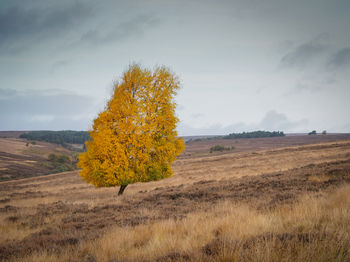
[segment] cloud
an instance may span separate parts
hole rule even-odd
[[[30,121],[35,122],[51,122],[56,118],[52,115],[40,114],[42,115],[35,115],[30,118]]]
[[[3,98],[13,96],[16,94],[16,91],[11,89],[1,89],[0,87],[0,99]]]
[[[300,95],[302,91],[303,92],[315,93],[318,92],[323,92],[327,90],[331,90],[333,88],[337,86],[337,82],[336,75],[334,74],[324,73],[323,75],[315,76],[314,76],[310,78],[304,78],[302,77],[296,82],[295,87],[292,88],[285,93],[285,97],[289,97],[291,95]]]
[[[205,127],[193,127],[184,123],[180,123],[178,130],[180,135],[224,135],[235,132],[243,132],[261,130],[271,131],[298,132],[307,130],[308,120],[304,119],[297,121],[290,121],[286,115],[282,113],[278,113],[275,109],[267,112],[263,119],[258,123],[249,124],[242,122],[237,123],[225,126],[218,124],[212,125]]]
[[[73,44],[78,46],[85,45],[98,46],[107,44],[111,42],[119,41],[124,40],[131,37],[138,36],[142,36],[144,32],[147,28],[150,28],[159,24],[160,20],[152,15],[147,15],[143,14],[135,17],[127,21],[116,25],[111,29],[106,32],[96,29],[85,32],[81,37],[79,41]]]
[[[181,104],[177,104],[176,109],[178,111],[184,111],[185,109],[186,108],[182,105]]]
[[[257,127],[260,129],[271,131],[292,131],[301,126],[306,126],[309,122],[305,119],[298,121],[294,122],[289,120],[285,114],[279,113],[274,110],[272,110],[268,112]]]
[[[25,8],[25,4],[22,3],[9,7],[0,12],[0,45],[2,50],[9,49],[13,51],[17,51],[27,47],[29,43],[36,44],[46,38],[53,37],[58,37],[67,30],[71,30],[74,26],[82,22],[91,16],[93,12],[91,8],[85,4],[78,2],[69,3],[68,5],[62,5],[54,6],[49,4],[46,8],[42,7],[32,8]]]
[[[338,68],[342,68],[350,66],[350,47],[348,47],[339,50],[332,55],[329,60],[327,65],[328,65],[329,68],[337,69]]]
[[[8,5],[3,6],[0,10],[0,53],[5,54],[13,54],[23,51],[28,52],[28,49],[38,46],[57,48],[54,50],[68,50],[71,48],[94,47],[109,44],[118,41],[122,41],[131,37],[138,37],[142,36],[145,30],[153,27],[159,24],[160,19],[153,15],[154,11],[144,10],[131,10],[135,5],[121,2],[105,1],[100,6],[91,1],[62,1],[44,0],[34,3],[30,1],[24,2],[14,1]]]
[[[67,60],[59,60],[57,61],[52,64],[50,73],[53,74],[57,71],[60,71],[58,70],[63,69],[69,65],[69,61]]]
[[[335,127],[328,131],[335,132],[340,132],[349,133],[350,131],[350,122],[346,122],[348,123],[338,126]]]
[[[201,118],[205,117],[205,115],[201,113],[195,113],[197,114],[192,114],[191,117],[196,118],[194,119]]]
[[[297,68],[301,69],[314,60],[318,56],[324,52],[328,47],[327,45],[323,43],[329,36],[326,34],[321,34],[314,39],[309,42],[300,45],[282,57],[280,61],[280,66],[283,68]]]
[[[14,91],[9,93],[6,89],[0,89],[0,130],[17,130],[40,129],[87,129],[94,115],[97,114],[97,103],[90,97],[68,93],[62,90],[30,90],[23,92]]]
[[[196,135],[200,136],[201,135],[225,135],[234,132],[238,132],[247,131],[247,125],[244,123],[238,123],[231,125],[225,126],[218,124],[208,126],[204,127],[195,127],[183,123],[179,123],[178,131],[179,135],[191,136]]]

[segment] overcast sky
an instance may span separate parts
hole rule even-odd
[[[335,132],[350,132],[350,0],[233,0],[229,1],[185,0],[96,1],[0,0],[0,130],[62,130],[66,129],[87,130],[110,97],[113,83],[131,63],[136,62],[152,68],[156,65],[166,65],[182,79],[182,88],[176,98],[178,105],[177,112],[180,122],[178,129],[180,135],[196,135],[223,134],[261,129],[291,132],[305,132],[313,130]]]

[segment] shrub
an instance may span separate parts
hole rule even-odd
[[[48,162],[44,163],[43,166],[48,167],[52,172],[56,173],[60,172],[71,171],[75,169],[75,166],[71,159],[66,155],[61,154],[57,155],[52,153],[53,154],[49,154],[48,158]]]
[[[216,151],[222,152],[225,151],[233,150],[236,147],[232,146],[231,148],[229,147],[225,147],[221,145],[214,145],[216,146],[212,146],[210,149],[210,153],[212,153]]]

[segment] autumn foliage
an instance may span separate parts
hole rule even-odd
[[[105,109],[94,121],[90,134],[91,140],[86,142],[87,151],[79,155],[80,176],[88,182],[99,187],[121,186],[121,194],[128,184],[151,181],[166,178],[172,175],[171,164],[184,149],[183,139],[177,137],[176,127],[178,120],[175,114],[176,104],[173,99],[180,85],[178,78],[165,67],[158,67],[153,71],[145,69],[138,65],[131,65],[128,70],[124,73],[120,82],[115,83],[112,97],[107,104]]]

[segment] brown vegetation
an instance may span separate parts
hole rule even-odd
[[[245,152],[261,150],[284,147],[328,142],[332,142],[342,140],[350,140],[350,134],[328,134],[326,135],[317,135],[313,136],[303,135],[288,135],[284,137],[251,138],[249,139],[213,139],[199,138],[193,137],[190,141],[188,137],[183,137],[186,142],[186,148],[185,153],[179,157],[199,157],[207,155],[209,148],[218,144],[228,148],[234,147],[234,152]]]
[[[0,260],[21,261],[61,261],[232,261],[312,261],[349,260],[350,238],[350,184],[350,140],[297,146],[281,147],[272,146],[263,150],[233,152],[211,155],[207,146],[206,155],[192,157],[184,154],[174,165],[175,175],[168,179],[156,182],[132,184],[124,196],[116,198],[117,188],[94,188],[80,179],[76,171],[0,183]],[[194,150],[189,143],[187,151]]]
[[[70,156],[74,153],[58,145],[44,142],[32,142],[16,138],[0,138],[0,181],[10,180],[44,175],[53,173],[55,169],[51,164],[48,158],[50,154]]]

